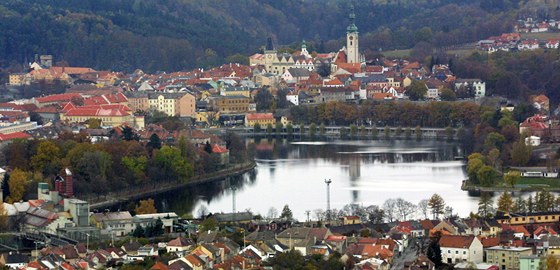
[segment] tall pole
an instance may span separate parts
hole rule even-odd
[[[332,180],[330,179],[325,179],[325,182],[327,186],[327,217],[327,221],[329,221],[331,220],[330,205],[330,185],[332,182]]]
[[[232,212],[235,213],[236,213],[236,205],[235,196],[236,188],[234,187],[232,187]]]

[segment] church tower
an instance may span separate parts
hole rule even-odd
[[[264,63],[266,71],[270,73],[272,72],[274,61],[276,60],[277,56],[277,51],[273,43],[272,37],[268,37],[267,40],[266,46],[264,50],[264,55],[265,59]]]
[[[347,28],[347,42],[346,46],[347,58],[347,63],[360,63],[358,31],[357,27],[354,22],[355,18],[354,8],[352,4],[351,11],[349,16],[350,20],[350,24]]]

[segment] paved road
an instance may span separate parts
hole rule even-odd
[[[414,243],[418,241],[423,241],[420,239],[412,239],[409,244],[409,246],[405,249],[401,255],[401,256],[394,258],[393,263],[391,270],[399,270],[403,269],[404,265],[405,262],[414,260],[419,256],[417,255],[418,249],[418,245]],[[426,243],[425,245],[427,246],[429,239],[428,239]]]

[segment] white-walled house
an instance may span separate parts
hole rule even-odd
[[[471,236],[449,235],[445,235],[441,237],[439,242],[441,250],[442,256],[442,260],[444,263],[455,264],[461,262],[470,262],[479,263],[483,261],[483,246],[481,242],[477,237],[470,235]]]

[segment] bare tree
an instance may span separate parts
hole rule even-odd
[[[407,220],[407,217],[415,212],[416,212],[416,205],[412,203],[401,198],[397,198],[399,199],[396,199],[396,210],[399,215],[399,217],[401,217],[403,221]]]
[[[278,214],[278,210],[274,207],[270,207],[268,211],[267,216],[268,219],[272,219],[276,218]]]
[[[383,209],[376,205],[371,205],[366,208],[367,214],[368,212],[368,217],[369,221],[375,224],[379,224],[382,223],[385,217],[385,213]]]
[[[421,215],[424,219],[428,219],[428,215],[429,211],[428,200],[426,199],[422,199],[418,204],[418,210]]]
[[[325,211],[322,209],[317,209],[313,210],[313,212],[314,216],[317,221],[321,221],[324,220],[325,216]]]
[[[383,204],[383,208],[385,215],[386,219],[390,222],[393,222],[396,217],[396,200],[394,199],[387,199]]]

